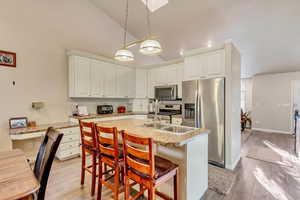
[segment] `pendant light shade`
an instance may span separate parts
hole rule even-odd
[[[114,58],[119,61],[123,62],[127,62],[132,61],[134,60],[134,56],[132,52],[127,49],[122,49],[118,50],[115,54]]]
[[[151,56],[152,55],[156,55],[162,52],[161,44],[156,40],[150,39],[146,39],[148,40],[143,41],[140,46],[140,50],[139,50],[142,54]]]

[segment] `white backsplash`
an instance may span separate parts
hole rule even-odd
[[[92,114],[96,114],[97,112],[97,106],[100,105],[112,105],[115,113],[116,111],[117,113],[117,108],[120,106],[126,106],[126,111],[133,111],[133,99],[83,99],[85,98],[81,99],[75,98],[77,99],[71,99],[70,102],[71,105],[70,112],[72,112],[75,108],[76,105],[82,106],[86,106],[89,113]]]
[[[133,99],[132,106],[133,111],[136,112],[148,112],[148,110],[149,100],[147,99]]]

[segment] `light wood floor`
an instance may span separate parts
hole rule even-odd
[[[293,167],[287,167],[280,165],[253,159],[246,157],[247,153],[249,149],[256,146],[261,140],[266,139],[270,140],[289,156],[293,156],[293,138],[290,136],[277,134],[260,133],[256,132],[251,134],[251,136],[243,142],[242,155],[242,159],[235,170],[238,174],[237,180],[232,189],[229,195],[225,196],[219,194],[213,191],[209,190],[203,198],[203,200],[300,200],[300,162],[294,163]],[[90,195],[90,175],[86,175],[86,185],[81,189],[80,182],[80,170],[81,160],[78,158],[62,162],[56,161],[53,166],[48,185],[46,197],[46,200],[88,200],[93,199]],[[110,190],[104,189],[102,199],[107,200],[112,199]],[[121,195],[119,199],[124,199]]]

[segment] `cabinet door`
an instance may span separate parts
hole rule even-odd
[[[184,79],[187,80],[197,79],[207,75],[206,68],[205,70],[206,64],[206,56],[204,55],[196,55],[194,56],[190,56],[185,58],[184,63],[185,67],[184,68]]]
[[[148,96],[148,70],[142,69],[136,69],[136,98],[147,98]]]
[[[225,72],[225,51],[223,50],[217,50],[219,51],[212,52],[207,54],[207,75],[211,76],[218,75],[223,75]]]
[[[148,97],[150,98],[154,98],[154,88],[156,85],[156,71],[152,70],[151,69],[148,73]]]
[[[127,79],[127,72],[126,68],[117,66],[119,67],[116,68],[116,96],[121,98],[125,98],[128,97],[128,92]]]
[[[136,94],[136,89],[135,82],[136,84],[135,70],[133,69],[128,69],[127,75],[128,89],[127,87],[128,91],[128,97],[131,98],[135,98]]]
[[[91,81],[90,87],[91,85],[90,92],[92,97],[103,97],[104,95],[104,81],[103,76],[104,78],[104,72],[103,63],[100,61],[95,60],[91,60],[91,77],[90,81]]]
[[[76,97],[89,97],[90,95],[90,59],[82,57],[76,56],[75,61],[75,93]]]
[[[182,82],[184,78],[184,65],[183,63],[179,63],[178,65],[177,63],[177,77],[178,93],[178,98],[182,98]]]
[[[103,79],[104,79],[104,96],[109,98],[113,98],[116,97],[116,66],[113,64],[109,63],[105,63],[105,67]]]

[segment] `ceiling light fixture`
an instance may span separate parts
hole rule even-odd
[[[148,0],[146,0],[146,4],[145,5],[146,11],[147,27],[148,35],[147,39],[142,42],[140,46],[140,50],[139,50],[142,54],[150,56],[155,55],[156,55],[162,52],[162,48],[161,45],[157,40],[153,39],[153,36],[151,36],[151,29],[150,16],[148,4],[149,3]]]
[[[129,48],[126,46],[127,40],[127,31],[128,19],[128,15],[129,5],[128,0],[126,0],[125,20],[124,27],[124,33],[123,44],[123,48],[119,49],[115,54],[114,58],[119,61],[123,62],[127,62],[132,61],[134,60],[134,56],[132,52],[126,48]]]

